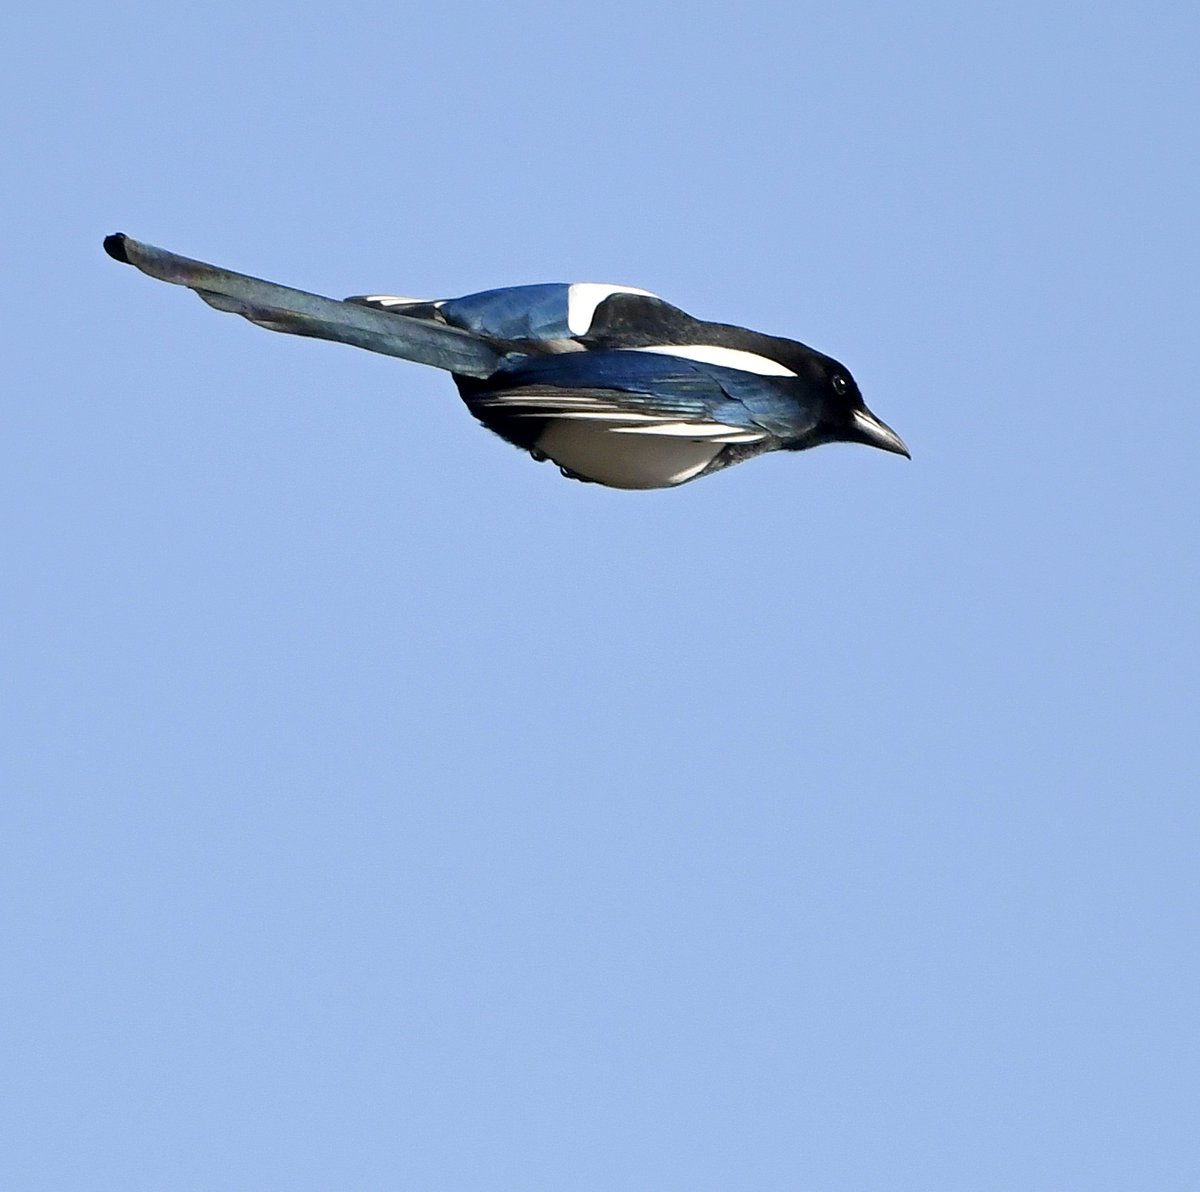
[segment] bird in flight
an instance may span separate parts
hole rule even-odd
[[[420,299],[378,294],[334,300],[211,266],[137,241],[119,232],[104,239],[107,254],[157,279],[191,288],[208,304],[272,330],[341,342],[449,371],[467,408],[484,426],[538,460],[552,460],[567,477],[621,489],[672,488],[768,451],[800,451],[829,442],[857,442],[909,457],[901,438],[868,410],[848,368],[800,342],[696,318],[643,289],[592,283],[523,285],[447,299]]]

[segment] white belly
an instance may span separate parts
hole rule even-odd
[[[616,433],[604,423],[551,418],[536,445],[536,450],[571,472],[607,486],[624,489],[650,489],[677,485],[696,476],[708,466],[722,448],[721,444],[664,436]]]

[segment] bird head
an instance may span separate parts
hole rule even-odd
[[[831,358],[824,357],[813,361],[815,376],[810,376],[810,385],[814,382],[820,393],[819,407],[821,411],[816,437],[819,442],[857,442],[911,458],[909,451],[899,435],[868,409],[856,382],[847,368]]]

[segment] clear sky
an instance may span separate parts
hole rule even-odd
[[[1194,4],[547,4],[118,3],[45,5],[10,18],[5,50],[4,519],[3,1071],[0,1187],[17,1190],[251,1189],[1045,1192],[1200,1188],[1197,1004],[1198,581],[1197,20]],[[567,482],[474,425],[444,374],[338,346],[271,335],[107,260],[99,241],[113,231],[319,293],[451,294],[521,282],[599,280],[648,287],[696,314],[796,337],[846,361],[874,410],[908,441],[913,462],[850,445],[768,457],[670,492],[623,493]]]

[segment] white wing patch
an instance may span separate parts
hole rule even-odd
[[[446,300],[436,300],[425,298],[406,297],[390,295],[365,295],[359,300],[387,307],[406,305],[433,305],[439,308]]]
[[[798,376],[795,372],[772,359],[748,351],[713,345],[697,344],[681,345],[652,345],[627,350],[646,352],[677,357],[767,376]]]
[[[587,334],[593,322],[596,310],[605,299],[616,293],[626,293],[649,297],[658,297],[648,291],[639,288],[599,283],[574,283],[568,287],[568,302],[567,325],[573,336],[582,336]]]

